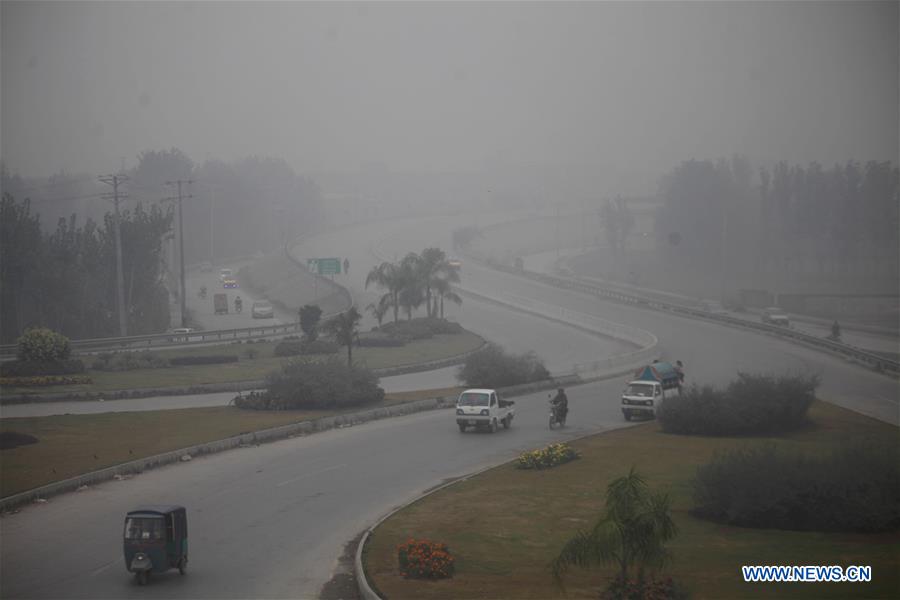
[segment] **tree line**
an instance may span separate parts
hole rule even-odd
[[[421,254],[410,253],[398,262],[383,262],[371,269],[366,278],[365,287],[373,284],[384,290],[384,294],[379,298],[378,302],[370,304],[367,308],[381,325],[388,312],[392,312],[394,322],[398,321],[400,310],[404,312],[408,320],[412,319],[412,313],[424,305],[428,317],[444,318],[444,300],[459,304],[463,301],[452,289],[452,284],[460,281],[458,267],[451,264],[443,250],[434,247],[424,249]]]
[[[37,326],[47,327],[75,339],[118,335],[118,321],[116,291],[116,257],[113,213],[107,212],[99,223],[89,218],[79,226],[74,215],[70,219],[60,218],[54,232],[43,232],[38,214],[32,212],[30,200],[18,201],[4,191],[0,205],[0,304],[0,338],[5,343],[13,342],[27,328]],[[145,210],[140,202],[134,209],[122,211],[120,220],[125,304],[129,334],[157,333],[169,326],[168,294],[163,279],[164,267],[162,251],[163,240],[172,227],[172,212],[155,205]]]
[[[815,162],[802,166],[779,162],[771,168],[763,167],[756,173],[746,158],[736,156],[730,160],[708,161],[686,160],[660,180],[661,205],[656,214],[657,247],[689,264],[702,268],[735,269],[749,274],[772,273],[782,276],[799,273],[822,278],[848,279],[884,275],[896,282],[898,235],[898,193],[900,189],[900,170],[890,162],[870,161],[863,164],[851,161],[827,169]]]

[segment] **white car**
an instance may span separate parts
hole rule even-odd
[[[790,320],[783,310],[777,307],[769,307],[764,310],[761,319],[763,323],[786,327],[790,327]]]
[[[234,275],[232,269],[228,268],[221,268],[219,275],[220,281],[224,282],[226,280],[233,279]]]
[[[268,301],[257,301],[252,303],[251,314],[253,318],[274,318],[274,308]]]

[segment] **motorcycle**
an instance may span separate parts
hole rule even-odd
[[[242,304],[240,301],[236,301],[235,304],[235,309],[236,313],[241,313],[242,311]]]
[[[563,412],[560,406],[550,401],[549,403],[550,407],[549,420],[549,427],[552,431],[555,425],[559,425],[560,427],[565,426],[566,416]]]
[[[198,294],[201,299],[205,299],[207,296],[207,289],[205,286],[200,288],[200,290]]]

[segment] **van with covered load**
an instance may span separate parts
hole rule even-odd
[[[621,398],[621,408],[625,419],[629,421],[635,417],[654,418],[657,410],[665,399],[680,394],[681,384],[683,376],[680,369],[667,362],[656,361],[637,370],[632,380],[628,382]]]

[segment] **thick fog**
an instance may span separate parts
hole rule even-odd
[[[231,161],[248,155],[279,156],[300,173],[349,172],[371,169],[399,172],[485,172],[536,168],[563,169],[570,177],[606,172],[614,185],[605,193],[653,191],[657,176],[682,160],[743,154],[756,163],[898,159],[898,4],[894,2],[498,3],[92,3],[2,2],[2,158],[6,167],[27,176],[66,172],[106,173],[134,166],[141,151],[177,147],[199,163],[211,158]]]

